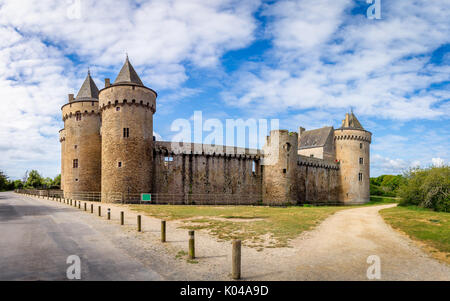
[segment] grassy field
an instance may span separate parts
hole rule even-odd
[[[414,239],[423,243],[426,248],[436,257],[450,263],[450,213],[440,212],[436,212],[429,209],[420,208],[413,206],[408,207],[398,207],[381,210],[380,213],[388,224],[405,233]]]
[[[171,220],[179,220],[184,224],[182,228],[193,229],[208,229],[211,234],[222,240],[241,239],[245,245],[253,247],[259,250],[269,247],[284,247],[288,246],[288,240],[294,238],[304,231],[312,229],[327,217],[336,212],[348,208],[343,206],[337,207],[330,207],[326,206],[316,207],[287,207],[283,208],[259,206],[209,206],[157,205],[132,205],[131,209],[141,211],[150,216],[162,219]]]
[[[377,196],[370,196],[370,202],[367,204],[372,205],[380,205],[385,204],[398,203],[400,199],[398,198],[393,197]]]

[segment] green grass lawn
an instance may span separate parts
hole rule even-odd
[[[302,232],[313,228],[327,217],[336,212],[348,208],[343,206],[335,207],[326,206],[316,207],[299,207],[295,206],[289,207],[241,206],[195,206],[173,205],[131,205],[131,209],[141,211],[147,215],[161,219],[169,220],[181,220],[184,224],[183,228],[192,229],[205,229],[209,230],[211,234],[222,240],[241,239],[245,245],[253,247],[259,250],[269,247],[287,247],[289,240],[296,237]]]
[[[385,204],[398,203],[400,199],[398,198],[393,197],[377,196],[370,196],[370,202],[367,204],[374,205],[372,204],[380,205]]]
[[[437,212],[427,209],[414,206],[404,207],[397,207],[381,210],[380,213],[386,222],[396,229],[400,230],[414,239],[422,242],[427,246],[431,247],[431,252],[438,258],[450,263],[450,213],[441,212]],[[440,252],[442,254],[436,254]]]

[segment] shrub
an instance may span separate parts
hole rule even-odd
[[[443,167],[432,167],[425,169],[410,169],[405,175],[407,182],[400,186],[399,193],[401,198],[400,205],[414,205],[433,209],[436,211],[450,212],[450,166],[445,166]]]

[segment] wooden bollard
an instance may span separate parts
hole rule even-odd
[[[109,221],[111,216],[110,209],[110,208],[108,208],[107,213],[107,218]]]
[[[98,206],[98,216],[101,216],[101,206]]]
[[[241,240],[233,240],[232,243],[232,279],[237,280],[241,278]]]
[[[120,224],[123,225],[124,225],[124,213],[122,210],[120,213]]]
[[[166,242],[166,221],[164,220],[162,221],[161,222],[161,242]]]
[[[141,232],[141,215],[138,215],[137,218],[137,229],[138,227],[137,231],[140,232]]]
[[[194,259],[195,257],[195,245],[194,230],[189,230],[188,235],[189,233],[189,249],[188,253],[189,259]]]
[[[92,203],[91,205],[91,213],[93,213],[93,209],[94,205]]]
[[[81,209],[81,202],[79,200],[78,205],[78,209]]]
[[[84,211],[87,211],[87,203],[85,201],[84,206]]]
[[[77,206],[77,202],[78,201],[74,200],[74,205],[72,206],[76,207]]]
[[[70,206],[72,206],[73,201],[74,200],[70,199]]]

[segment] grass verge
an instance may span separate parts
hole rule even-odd
[[[444,261],[450,264],[450,213],[441,212],[437,212],[427,209],[414,206],[405,207],[399,206],[397,207],[380,210],[380,213],[386,222],[390,224],[394,228],[406,234],[416,241],[420,242],[422,246],[436,258]]]
[[[195,230],[204,229],[209,231],[209,233],[221,240],[241,239],[245,245],[261,250],[264,248],[287,247],[289,240],[294,238],[304,231],[312,229],[327,217],[340,210],[349,208],[343,206],[335,207],[325,206],[317,207],[283,207],[283,208],[259,206],[204,206],[162,205],[131,205],[131,209],[140,211],[147,215],[161,219],[170,220],[180,220],[183,224],[182,228]]]
[[[374,204],[378,205],[396,203],[398,203],[400,199],[395,197],[376,196],[370,196],[370,202],[367,204],[372,205]]]

